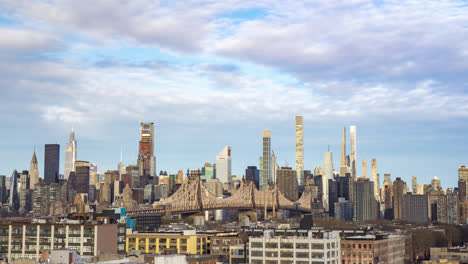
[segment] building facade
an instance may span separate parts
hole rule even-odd
[[[44,181],[47,183],[58,183],[59,177],[59,173],[60,151],[60,145],[58,144],[46,144],[45,147],[45,152],[44,173]]]
[[[405,240],[404,236],[390,235],[363,235],[359,236],[355,236],[347,237],[343,240],[341,240],[341,264],[376,264],[380,263],[391,264],[404,264],[405,248]]]
[[[297,180],[296,173],[297,171],[291,169],[293,168],[290,167],[281,167],[281,168],[277,170],[277,184],[280,191],[285,197],[291,201],[295,202],[298,198]]]
[[[90,175],[90,163],[86,161],[75,161],[74,172],[75,170],[76,184],[75,189],[77,193],[88,193],[89,189]]]
[[[377,217],[377,205],[375,197],[373,194],[374,187],[374,183],[368,179],[360,178],[354,184],[353,206],[354,210],[354,220],[358,221],[362,221],[375,220]]]
[[[403,195],[401,199],[401,220],[412,222],[417,222],[422,223],[428,221],[428,195],[422,195],[412,194],[408,193]]]
[[[75,162],[77,159],[77,143],[75,139],[75,134],[73,130],[72,130],[70,134],[69,141],[66,146],[65,160],[64,177],[67,180],[71,171],[75,171]]]
[[[357,176],[357,162],[356,143],[356,126],[352,125],[354,126],[350,126],[350,149],[351,147],[350,156],[350,165],[351,175],[353,178],[355,180]]]
[[[232,182],[231,153],[231,147],[229,146],[225,146],[221,152],[216,156],[216,162],[215,166],[216,172],[216,178],[218,178],[223,184],[228,183],[228,184]]]
[[[304,236],[275,236],[273,230],[266,230],[262,237],[249,237],[249,263],[254,264],[281,263],[307,264],[311,263],[320,264],[340,264],[340,237],[338,232],[332,232],[314,233],[310,231]]]
[[[260,190],[265,190],[265,189],[269,183],[271,183],[272,179],[271,170],[272,165],[271,164],[271,132],[267,130],[263,131],[263,138],[261,165],[260,186]]]

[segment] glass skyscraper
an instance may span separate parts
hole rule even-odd
[[[60,150],[60,145],[58,144],[45,144],[45,151],[44,172],[44,181],[47,183],[58,183],[59,176],[59,172]]]

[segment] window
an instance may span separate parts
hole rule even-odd
[[[251,244],[252,248],[262,248],[263,246],[264,245],[260,242],[252,242]]]
[[[159,243],[162,244],[166,244],[167,240],[165,238],[161,238],[160,240],[159,238]]]
[[[145,244],[146,243],[146,239],[144,238],[140,238],[139,241],[140,246],[141,244]]]
[[[259,257],[263,257],[263,252],[261,251],[251,251],[251,255],[257,257],[258,256]]]
[[[151,243],[156,243],[156,238],[150,238],[149,241]]]
[[[297,252],[296,255],[297,258],[309,258],[309,253],[307,252]]]
[[[361,244],[358,244],[358,248],[361,249]]]
[[[308,249],[309,247],[309,245],[305,243],[297,243],[296,246],[297,249]]]
[[[373,248],[372,247],[372,244],[369,244],[369,249]]]
[[[368,248],[367,247],[367,244],[363,244],[364,249]]]

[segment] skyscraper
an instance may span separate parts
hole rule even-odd
[[[46,144],[45,147],[45,152],[44,173],[44,181],[47,183],[58,183],[59,175],[59,171],[60,149],[60,145],[58,144]]]
[[[276,157],[274,152],[272,149],[271,164],[271,183],[275,184],[276,182],[277,184],[277,169],[278,171],[277,157]]]
[[[411,191],[413,194],[417,194],[417,180],[416,176],[412,176],[412,187]]]
[[[156,166],[154,154],[154,123],[140,122],[140,139],[139,144],[138,165],[140,173],[140,176],[156,176]]]
[[[216,178],[218,178],[223,184],[227,183],[231,183],[232,179],[231,170],[231,147],[229,146],[225,146],[221,152],[216,156],[216,162],[215,166],[216,170]]]
[[[393,199],[394,219],[399,220],[401,219],[402,213],[401,203],[403,194],[404,194],[404,190],[406,183],[399,177],[397,177],[395,181],[393,183],[393,194],[394,198]]]
[[[248,181],[254,182],[255,185],[258,190],[259,186],[259,171],[256,166],[248,166],[245,172],[245,179]]]
[[[75,135],[73,129],[72,130],[69,137],[69,141],[66,146],[65,166],[64,171],[64,178],[68,180],[69,174],[71,171],[75,171],[75,162],[77,158],[77,143],[75,139]]]
[[[340,176],[345,176],[347,172],[348,173],[349,173],[349,169],[347,165],[346,158],[346,128],[344,127],[343,129],[343,133],[341,147],[341,153],[340,172]]]
[[[36,155],[35,150],[34,150],[30,165],[30,169],[29,173],[30,179],[30,188],[33,189],[36,183],[37,184],[39,181],[39,175],[38,164]]]
[[[324,174],[322,178],[322,195],[323,193],[322,200],[324,208],[325,208],[327,212],[329,208],[328,196],[329,194],[328,181],[333,178],[333,169],[332,156],[332,152],[327,151],[329,152],[325,152],[324,157]]]
[[[277,180],[279,190],[285,197],[291,201],[295,202],[296,201],[298,197],[297,188],[297,182],[296,171],[292,170],[292,168],[290,167],[281,167],[278,171],[278,176]]]
[[[304,151],[303,144],[303,117],[301,116],[296,116],[295,119],[295,137],[296,149],[295,153],[296,157],[296,169],[297,181],[300,186],[304,185],[304,159],[303,155]]]
[[[2,204],[6,202],[7,198],[6,178],[6,176],[4,175],[0,175],[0,204]]]
[[[376,200],[373,194],[374,187],[374,183],[366,179],[362,178],[354,183],[353,197],[354,211],[354,219],[357,221],[361,221],[372,220],[376,219],[377,215],[377,209]]]
[[[271,170],[272,165],[271,164],[271,132],[267,130],[263,131],[263,143],[262,154],[263,152],[262,159],[261,173],[260,182],[260,190],[264,190],[269,183],[271,183],[272,179]]]
[[[461,165],[463,166],[460,166],[458,171],[459,179],[463,179],[466,182],[468,182],[468,169],[465,165]]]
[[[77,193],[88,193],[89,189],[90,171],[90,163],[86,161],[75,161],[75,165],[76,185],[75,189]]]
[[[362,162],[363,169],[363,173],[362,174],[363,178],[367,178],[367,161],[364,159]]]
[[[10,192],[9,203],[11,210],[16,211],[19,209],[19,205],[20,205],[18,190],[19,180],[19,173],[15,169],[14,171],[12,174],[10,181]]]
[[[350,126],[350,144],[351,146],[350,159],[351,175],[355,181],[357,175],[356,162],[357,161],[356,156],[356,126]]]
[[[373,157],[371,167],[372,165],[372,172],[371,170],[372,176],[371,174],[372,178],[371,179],[373,183],[375,199],[378,201],[381,199],[379,199],[380,195],[379,190],[380,186],[379,179],[377,172],[377,162],[375,158],[374,159]]]

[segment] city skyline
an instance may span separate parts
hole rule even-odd
[[[118,168],[122,156],[120,158],[115,160],[114,164],[109,167],[103,167],[97,160],[84,159],[85,161],[96,163],[98,168],[98,173],[103,173],[107,170],[114,170]],[[290,152],[292,153],[293,157],[290,157],[291,162],[285,159],[281,159],[283,157],[279,151],[280,159],[284,163],[278,163],[279,167],[293,165],[295,160],[295,141],[285,148],[291,148]],[[252,161],[243,168],[242,165],[232,166],[234,169],[232,175],[235,176],[240,177],[244,176],[245,169],[249,166],[258,166],[258,161]],[[382,175],[386,172],[392,174],[392,181],[399,177],[407,182],[411,183],[411,180],[414,175],[398,175],[391,171],[382,171],[379,164],[376,173]],[[350,151],[349,146],[351,141],[349,127],[357,127],[354,125],[350,125],[347,130],[345,126],[343,131],[340,132],[345,134],[345,152],[346,156],[350,156]],[[442,176],[442,183],[444,188],[453,188],[457,186],[458,166],[456,169],[456,175],[455,179],[450,178],[444,179]],[[59,173],[62,174],[64,170],[65,161],[62,161],[66,155],[66,151],[60,151]],[[216,155],[208,157],[207,160],[201,162],[198,167],[187,167],[190,169],[201,169],[206,161],[214,164],[216,160]],[[316,164],[312,167],[304,167],[305,170],[310,170],[313,172],[316,167],[322,167],[324,170],[325,160],[322,155],[322,160],[318,160],[317,162],[322,162]],[[335,158],[332,160],[333,170],[339,173],[340,171],[340,165],[341,161],[338,161],[335,154]],[[441,178],[440,176],[434,175],[425,178],[423,174],[416,177],[423,179],[421,183],[429,184],[434,176]],[[40,157],[43,153],[41,145],[34,145],[34,154]],[[183,171],[187,168],[181,167],[172,170],[165,167],[161,167],[160,170],[165,171],[169,171],[169,173],[175,173],[179,170]],[[130,165],[136,165],[136,160],[123,159],[123,163],[125,166]],[[357,170],[357,177],[362,177],[363,167],[361,166],[356,166]],[[40,171],[43,170],[44,162],[43,158],[39,158],[38,165]],[[341,137],[341,141],[339,155],[342,156],[343,142]],[[367,170],[372,173],[372,164],[367,164]],[[294,118],[291,124],[291,129],[294,130],[295,124],[296,124]],[[21,171],[28,168],[14,168],[14,170]],[[153,144],[158,145],[158,139],[156,137]],[[39,172],[40,178],[44,179],[43,173]],[[0,172],[0,175],[11,175],[9,174]],[[359,137],[357,137],[356,144],[359,144]],[[295,133],[293,132],[293,141],[295,138]],[[122,151],[121,149],[118,155],[122,155]],[[72,133],[75,138],[75,129]],[[41,153],[37,154],[37,150],[42,151]],[[139,142],[135,146],[138,149]],[[130,153],[124,153],[129,157]],[[232,157],[236,160],[236,154]],[[455,182],[453,185],[449,184],[453,181]],[[190,161],[191,164],[197,161]],[[380,182],[380,187],[382,187],[382,182]],[[304,150],[308,149],[305,145]],[[270,148],[273,150],[273,144]],[[370,157],[366,159],[375,159]],[[156,174],[159,175],[159,169]],[[157,125],[155,125],[155,129],[157,129]],[[141,135],[137,134],[138,138]],[[262,147],[261,142],[259,147]],[[291,167],[295,170],[297,168]],[[351,168],[347,167],[349,171]],[[371,179],[372,181],[372,175],[370,175]],[[271,133],[269,130],[267,133]],[[60,143],[54,143],[60,145]],[[327,151],[324,151],[325,155]],[[459,165],[465,165],[465,163]],[[397,166],[392,168],[398,168]],[[66,145],[66,143],[61,145]],[[341,134],[342,138],[343,134]]]
[[[259,143],[259,131],[272,130],[272,147],[280,165],[294,164],[294,142],[293,115],[304,115],[304,169],[311,169],[323,163],[323,154],[331,144],[336,164],[339,153],[340,127],[357,125],[357,163],[377,157],[380,175],[387,172],[405,179],[413,175],[426,182],[436,175],[448,186],[454,186],[457,167],[468,162],[467,140],[468,128],[467,60],[468,7],[455,1],[417,3],[361,1],[346,3],[337,1],[285,3],[281,1],[236,1],[219,4],[186,2],[163,3],[146,0],[114,3],[81,2],[79,6],[72,2],[55,0],[46,2],[4,1],[0,2],[0,78],[1,82],[0,149],[0,174],[10,175],[13,169],[26,168],[35,144],[38,157],[42,161],[43,143],[60,143],[64,151],[70,129],[75,126],[80,149],[78,157],[97,162],[99,169],[113,169],[123,147],[125,163],[134,163],[138,152],[134,133],[136,120],[155,121],[158,127],[156,153],[158,168],[171,171],[200,167],[228,144],[233,148],[233,174],[240,175],[248,165],[257,165],[260,153],[250,147]],[[361,175],[361,166],[357,166],[357,174]]]

